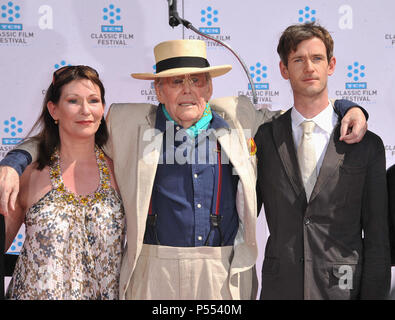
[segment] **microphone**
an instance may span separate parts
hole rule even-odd
[[[226,48],[235,56],[242,66],[246,74],[252,89],[252,99],[254,104],[256,105],[258,101],[255,87],[251,76],[244,62],[238,54],[227,44],[204,33],[195,28],[190,22],[186,20],[179,17],[177,10],[177,0],[167,0],[169,8],[169,24],[172,28],[181,24],[185,27],[206,38],[218,43]]]
[[[177,11],[177,1],[175,0],[168,0],[169,14],[169,25],[174,28],[174,27],[179,25],[181,23],[180,18]]]

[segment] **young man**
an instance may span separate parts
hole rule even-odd
[[[333,54],[333,41],[327,30],[313,23],[289,26],[281,36],[277,50],[281,58],[280,69],[282,77],[289,81],[293,92],[294,106],[274,121],[261,126],[255,137],[257,146],[258,168],[257,192],[259,201],[263,201],[270,233],[263,262],[261,299],[386,299],[390,284],[390,260],[389,256],[385,153],[382,141],[378,136],[368,131],[360,143],[352,145],[339,141],[338,116],[328,98],[328,78],[335,70],[336,60]]]
[[[256,299],[256,283],[254,267],[257,258],[256,229],[255,158],[249,155],[244,129],[250,130],[253,136],[260,124],[272,117],[274,113],[266,110],[257,111],[246,97],[230,97],[209,101],[213,90],[211,78],[223,75],[230,70],[231,66],[210,66],[207,60],[205,42],[198,40],[173,40],[160,43],[154,49],[156,64],[156,73],[132,74],[136,79],[154,80],[159,106],[147,104],[115,104],[111,106],[107,118],[110,137],[104,151],[113,159],[116,179],[124,202],[127,224],[127,250],[123,260],[120,283],[120,299]],[[6,180],[0,192],[8,204],[8,192],[15,184]],[[28,143],[17,147],[31,153],[34,162],[36,152],[34,144]],[[364,127],[365,119],[360,109],[354,108],[350,111],[360,113],[363,124],[354,122],[354,129]],[[14,170],[3,166],[0,171],[9,172]],[[0,176],[0,182],[5,177],[6,173]],[[346,115],[345,128],[349,119]]]

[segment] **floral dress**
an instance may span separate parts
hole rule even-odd
[[[59,153],[55,151],[50,171],[52,189],[28,210],[25,218],[26,238],[15,268],[13,276],[7,291],[7,298],[15,299],[118,299],[119,289],[119,278],[124,242],[125,229],[124,210],[120,196],[110,185],[110,177],[103,152],[96,146],[95,151],[100,174],[100,184],[96,192],[87,196],[78,196],[69,191],[64,185],[60,169],[59,158]]]

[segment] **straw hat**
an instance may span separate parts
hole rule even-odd
[[[149,80],[153,80],[157,78],[177,76],[188,74],[204,73],[208,72],[213,77],[221,76],[232,69],[232,65],[211,66],[207,60],[206,55],[206,43],[201,40],[186,40],[171,40],[160,43],[154,48],[154,52],[156,63],[156,73],[134,73],[130,75],[136,79]]]

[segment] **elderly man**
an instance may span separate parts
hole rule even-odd
[[[258,126],[272,117],[274,113],[264,110],[257,112],[246,97],[227,98],[210,101],[213,89],[211,78],[226,74],[232,66],[210,66],[206,58],[205,42],[197,40],[174,40],[161,43],[155,47],[156,73],[131,74],[135,79],[154,80],[159,106],[144,104],[115,104],[111,106],[107,118],[110,137],[104,151],[113,159],[116,177],[124,203],[127,222],[127,249],[123,260],[120,283],[120,299],[256,299],[256,278],[254,267],[257,256],[257,247],[255,233],[257,211],[255,187],[255,157],[249,146],[253,145],[253,141],[247,139],[254,134]],[[8,204],[8,195],[16,190],[14,170],[8,167],[2,167],[0,174],[2,198]],[[365,121],[363,114],[357,107],[348,112],[344,128],[346,133],[347,123],[354,123],[354,130],[361,128],[356,135],[347,136],[351,141],[360,139],[364,131]],[[35,158],[35,146],[31,142],[18,146],[20,156],[30,154]],[[15,152],[6,163],[14,162],[14,167],[18,169],[12,157],[16,157]],[[246,137],[244,128],[251,132]],[[7,205],[3,205],[3,211],[7,210]]]

